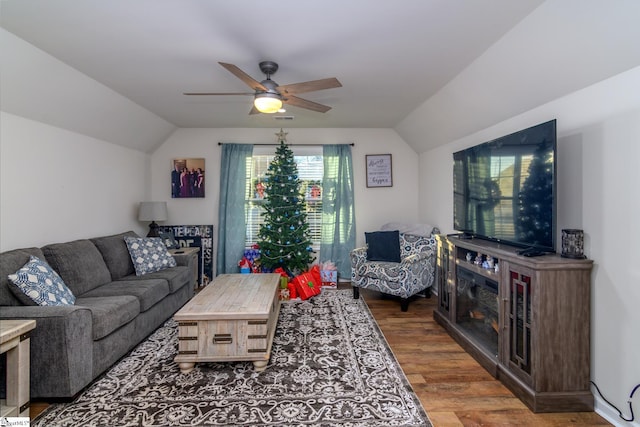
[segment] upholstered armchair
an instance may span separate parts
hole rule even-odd
[[[435,279],[435,264],[437,250],[433,230],[425,235],[419,235],[402,232],[398,230],[365,233],[368,246],[355,249],[350,254],[352,267],[351,282],[355,299],[359,298],[359,288],[370,289],[401,298],[401,311],[408,311],[409,298],[425,290],[425,296],[430,297],[431,289]]]

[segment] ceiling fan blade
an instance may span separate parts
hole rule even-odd
[[[332,108],[315,102],[289,95],[283,98],[283,103],[310,110],[324,113],[330,110]]]
[[[240,93],[241,92],[233,93],[224,92],[226,93],[221,93],[201,92],[203,93],[197,92],[199,93],[183,93],[183,95],[190,95],[190,96],[194,95],[198,96],[203,95],[247,95],[255,96],[255,93],[248,93],[244,92]]]
[[[267,91],[268,89],[259,82],[247,74],[235,65],[221,62],[218,63],[225,68],[237,77],[254,90],[258,90]]]
[[[332,88],[342,87],[342,84],[335,78],[328,78],[324,79],[317,80],[278,86],[277,90],[283,94],[297,94]]]

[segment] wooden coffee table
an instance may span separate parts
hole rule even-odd
[[[36,326],[36,320],[17,320],[2,319],[0,323],[0,350],[2,354],[6,353],[6,398],[0,402],[0,418],[11,417],[28,417],[30,410],[30,333]]]
[[[256,371],[263,371],[268,363],[280,308],[279,291],[280,274],[225,274],[217,277],[174,315],[174,319],[178,322],[178,354],[174,359],[184,374],[192,370],[196,362],[229,361],[253,361]]]

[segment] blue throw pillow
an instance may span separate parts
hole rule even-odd
[[[367,261],[401,262],[401,257],[399,237],[399,230],[393,231],[382,231],[365,233],[365,237],[367,245]]]
[[[43,306],[49,306],[72,305],[75,303],[75,297],[59,275],[44,261],[34,256],[30,256],[30,260],[21,268],[15,273],[8,276],[8,278],[21,292],[38,305]]]
[[[126,236],[124,239],[133,262],[136,273],[139,276],[177,266],[176,262],[172,255],[168,252],[167,248],[161,238],[143,238]]]

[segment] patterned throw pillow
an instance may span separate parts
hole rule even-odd
[[[18,287],[21,291],[38,305],[43,306],[49,306],[72,305],[75,303],[75,297],[59,275],[44,261],[32,255],[29,261],[15,273],[8,276],[9,280]]]
[[[172,255],[168,252],[167,248],[161,238],[141,238],[128,236],[124,238],[136,271],[136,275],[140,276],[146,274],[162,270],[167,268],[177,266],[176,262]]]

